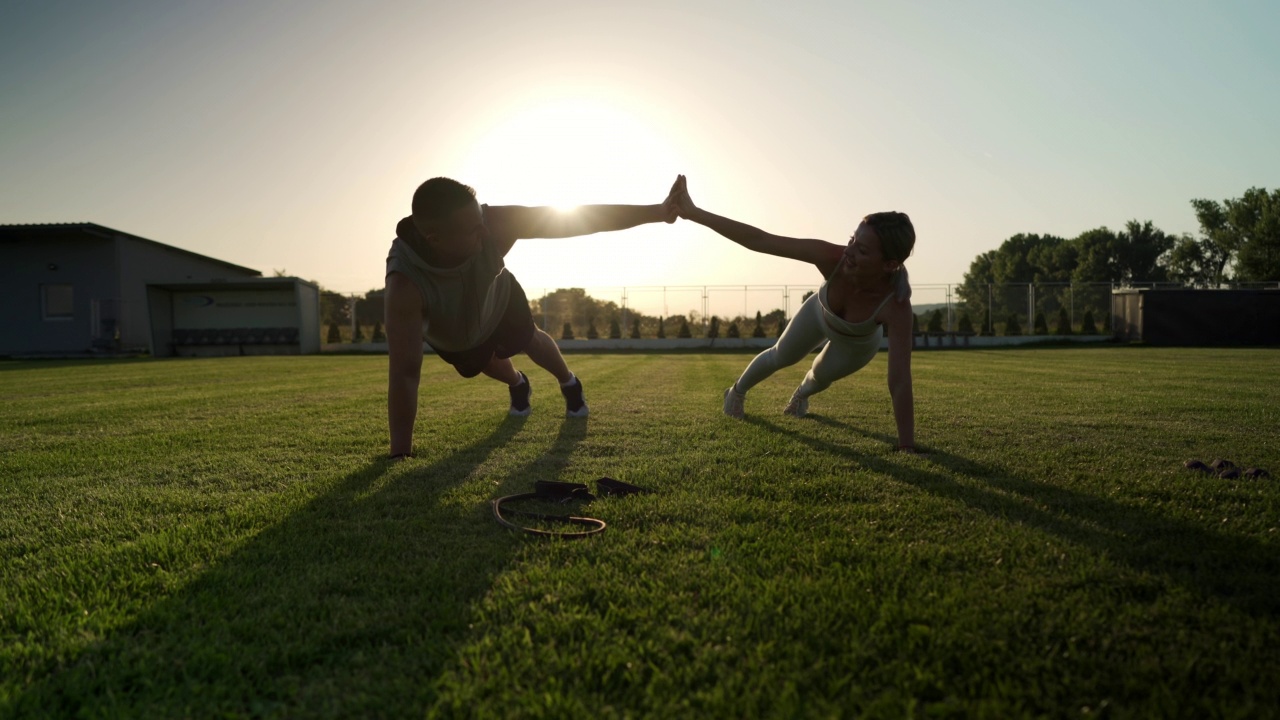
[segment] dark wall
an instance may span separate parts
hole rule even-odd
[[[1137,317],[1133,317],[1133,294],[1117,294],[1113,305],[1118,313],[1127,310],[1130,329],[1136,321],[1138,337],[1120,335],[1121,339],[1138,340],[1150,345],[1201,346],[1237,346],[1280,345],[1280,290],[1138,290],[1139,307]],[[1125,326],[1118,316],[1117,331]]]

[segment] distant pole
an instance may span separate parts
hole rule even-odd
[[[1034,334],[1034,316],[1035,296],[1034,283],[1028,283],[1028,325]]]
[[[993,287],[992,283],[988,283],[988,334],[990,335],[994,335],[994,319],[993,296]]]

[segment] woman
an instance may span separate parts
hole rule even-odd
[[[895,212],[874,213],[863,218],[846,247],[816,239],[799,239],[775,235],[695,207],[681,175],[677,200],[679,216],[707,227],[751,250],[814,264],[825,279],[824,285],[801,306],[775,345],[755,357],[733,386],[725,390],[723,411],[731,417],[742,418],[745,396],[752,387],[782,368],[797,363],[819,344],[826,342],[799,387],[795,391],[783,412],[800,418],[806,414],[810,397],[868,364],[878,351],[883,335],[882,327],[888,327],[888,382],[898,433],[898,450],[914,453],[914,408],[910,365],[913,317],[907,271],[903,264],[914,248],[915,233],[908,215]]]

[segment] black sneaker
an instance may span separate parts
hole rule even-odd
[[[581,381],[575,376],[573,384],[567,387],[562,386],[561,391],[566,403],[566,417],[587,417],[589,413],[589,409],[585,402],[583,395],[583,387]]]
[[[510,402],[509,415],[514,416],[528,416],[531,412],[531,406],[530,402],[531,392],[531,387],[527,376],[522,372],[518,371],[522,381],[519,385],[512,387],[509,386]]]

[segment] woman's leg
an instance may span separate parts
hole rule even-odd
[[[826,389],[836,380],[851,375],[869,363],[875,356],[879,349],[880,333],[876,334],[876,342],[872,344],[847,342],[837,338],[830,341],[816,357],[810,369],[784,409],[784,413],[800,417],[807,413],[808,398]]]
[[[820,342],[825,339],[822,329],[822,316],[818,298],[816,294],[806,301],[787,326],[778,341],[771,347],[755,357],[732,387],[726,390],[724,397],[723,413],[736,418],[743,418],[745,393],[757,384],[781,368],[795,364],[805,357]]]
[[[754,386],[780,369],[797,363],[826,338],[822,329],[821,307],[816,292],[802,306],[785,329],[782,335],[774,345],[756,356],[731,388],[741,396]]]

